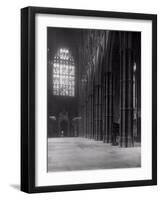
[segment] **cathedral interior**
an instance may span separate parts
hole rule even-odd
[[[67,159],[76,164],[75,168],[62,161],[62,166],[55,166],[55,170],[71,170],[103,168],[136,167],[140,166],[141,130],[141,32],[135,32],[105,30],[87,29],[78,29],[47,27],[47,123],[48,145],[48,167],[49,171],[54,171],[54,156],[60,164],[60,159]],[[82,152],[74,153],[79,146],[81,151],[86,149],[86,153],[89,149],[94,153],[90,153],[86,160],[82,160],[83,165],[82,167],[76,158],[83,159],[78,156]],[[109,158],[106,149],[118,154],[118,158],[112,162],[113,157]],[[90,157],[96,160],[95,166],[90,163]],[[127,157],[126,163],[121,163],[120,158]],[[55,148],[60,144],[59,153]],[[107,154],[101,158],[106,161],[99,160],[103,154]],[[99,155],[99,150],[104,152]],[[119,161],[115,167],[116,160]]]

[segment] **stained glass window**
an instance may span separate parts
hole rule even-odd
[[[53,67],[53,95],[68,96],[74,96],[75,94],[75,67],[73,58],[70,53],[68,49],[62,48],[58,50],[58,51],[54,58]]]

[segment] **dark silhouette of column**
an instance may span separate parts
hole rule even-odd
[[[89,99],[89,138],[92,138],[92,94],[90,94]]]
[[[88,102],[86,98],[85,103],[85,109],[86,107],[85,112],[86,125],[85,130],[86,128],[85,135],[86,139],[88,136]]]
[[[89,136],[89,100],[87,97],[86,104],[86,138],[90,137]]]
[[[107,95],[108,101],[108,106],[107,104],[108,108],[107,118],[108,120],[108,131],[107,142],[110,143],[112,142],[112,135],[113,119],[113,89],[112,85],[113,83],[112,76],[112,72],[108,72],[108,77],[107,75],[108,83],[108,88],[107,92],[108,91]]]
[[[121,108],[120,127],[120,146],[123,147],[129,147],[133,146],[134,143],[133,138],[133,61],[132,42],[132,33],[128,32],[120,32],[120,86]]]
[[[94,80],[93,82],[93,96],[92,109],[93,110],[92,115],[92,125],[93,123],[92,130],[93,128],[92,133],[92,138],[95,139],[95,127],[96,129],[95,124],[95,114],[96,110],[95,105],[95,93]]]
[[[96,94],[95,99],[95,139],[98,140],[102,140],[102,122],[101,124],[102,120],[101,122],[102,118],[101,107],[102,106],[101,101],[101,85],[96,85],[95,89],[96,93],[95,96]]]
[[[107,137],[108,139],[108,77],[106,72],[105,77],[104,85],[105,83],[104,88],[105,86],[104,93],[104,110],[105,108],[104,113],[104,142],[107,143],[108,141]]]
[[[105,95],[106,89],[105,85],[106,87],[106,82],[105,75],[103,76],[102,91],[102,123],[103,131],[102,129],[103,135],[103,142],[106,142],[106,124],[105,115],[106,111],[105,113],[106,109],[106,96]]]
[[[79,136],[83,137],[84,131],[84,114],[83,116],[84,109],[83,111],[84,108],[81,102],[80,110],[80,114],[81,118],[80,123],[79,121],[80,127]]]
[[[94,131],[94,139],[98,140],[99,127],[98,118],[98,114],[99,110],[98,112],[99,105],[98,107],[99,97],[99,85],[95,85],[95,109],[94,107],[95,111],[94,116],[95,114],[94,119],[94,126],[95,124]]]
[[[112,141],[112,135],[113,119],[113,90],[112,83],[113,85],[112,76],[112,72],[108,72],[105,74],[104,87],[104,137],[103,141],[106,143],[111,143]]]
[[[102,87],[100,84],[98,87],[98,106],[97,104],[98,108],[98,121],[97,119],[98,127],[98,135],[97,139],[100,140],[104,139],[103,138],[102,131]]]

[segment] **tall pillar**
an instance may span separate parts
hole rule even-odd
[[[85,111],[86,109],[85,113],[86,123],[86,127],[85,130],[86,128],[85,135],[86,139],[88,136],[88,102],[86,98],[85,103],[86,107],[85,105],[86,108]]]
[[[105,77],[105,79],[104,84],[105,82],[104,88],[105,86],[104,93],[104,100],[105,98],[104,103],[104,108],[105,106],[104,115],[104,142],[107,143],[108,141],[108,77],[106,72]]]
[[[108,121],[108,133],[107,142],[112,143],[112,137],[113,121],[113,85],[112,72],[108,72],[108,77],[107,75],[108,83],[108,91],[107,89],[108,93],[107,95],[108,99],[108,111],[107,115],[108,119],[107,117]]]
[[[105,88],[106,84],[105,74],[103,78],[102,94],[102,120],[103,134],[103,142],[106,142],[106,122],[105,118],[106,108],[106,97],[105,93],[106,91],[106,86]]]
[[[94,86],[94,90],[93,97],[94,98],[93,101],[94,99],[93,104],[93,139],[96,139],[96,128],[97,114],[96,103],[97,99],[96,96],[97,98],[96,89]]]
[[[83,119],[84,122],[83,123],[83,137],[87,136],[86,135],[86,105],[84,103],[84,110],[83,108],[84,113],[83,111],[84,118],[83,116],[84,121]]]
[[[90,96],[88,96],[88,131],[87,129],[88,133],[87,131],[87,137],[90,138]]]
[[[89,130],[89,101],[87,97],[86,102],[86,138],[88,138]]]
[[[113,119],[113,86],[112,88],[113,83],[112,76],[112,72],[108,72],[105,74],[104,87],[104,142],[109,143],[113,142],[112,141],[112,135]]]
[[[95,139],[95,91],[94,82],[93,80],[93,85],[92,98],[93,96],[92,101],[92,139]]]
[[[121,107],[120,126],[120,146],[123,147],[129,147],[133,146],[134,143],[133,138],[133,61],[132,42],[132,33],[128,32],[121,32],[120,35],[120,87]]]
[[[92,97],[90,93],[88,100],[88,138],[91,138],[91,97]]]
[[[99,130],[99,85],[96,85],[95,88],[95,123],[94,121],[95,125],[95,138],[94,139],[98,140]]]
[[[136,102],[137,110],[137,141],[140,142],[141,142],[141,68],[140,64],[141,66],[141,60],[139,55],[136,60],[136,95],[137,101],[136,99],[137,104]]]
[[[98,121],[97,119],[98,127],[98,138],[96,139],[101,140],[103,139],[102,130],[102,87],[100,84],[98,87],[98,106],[97,104],[98,108]]]
[[[94,139],[98,140],[102,140],[102,118],[101,114],[102,116],[101,110],[102,112],[101,105],[102,107],[101,100],[101,85],[96,85],[95,88],[95,106],[94,111],[95,109],[94,118],[94,124],[95,122],[94,126],[95,124],[94,129]]]
[[[89,99],[89,138],[92,138],[92,94],[90,94]]]
[[[84,111],[84,108],[82,104],[81,103],[81,108],[80,109],[81,115],[80,128],[79,136],[83,137],[84,131],[84,113],[83,115]]]

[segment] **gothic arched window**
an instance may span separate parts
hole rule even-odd
[[[74,96],[75,94],[75,67],[73,58],[70,53],[68,49],[62,48],[60,48],[56,54],[54,58],[53,69],[53,95],[62,96]]]

